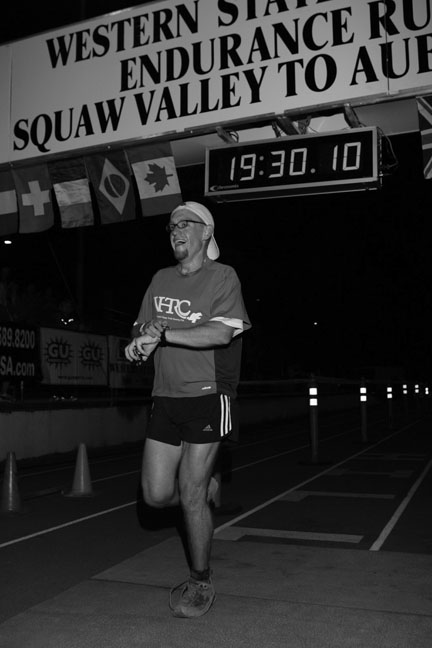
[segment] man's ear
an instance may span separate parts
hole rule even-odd
[[[206,226],[202,229],[204,230],[203,237],[204,240],[207,240],[211,238],[213,234],[214,229],[212,225],[204,225]]]

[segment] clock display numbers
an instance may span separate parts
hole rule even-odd
[[[206,153],[206,178],[205,195],[221,200],[247,200],[248,196],[256,198],[274,197],[273,195],[298,195],[312,193],[326,193],[340,191],[351,191],[366,188],[377,188],[380,183],[379,154],[379,140],[376,127],[366,127],[342,131],[313,135],[292,136],[209,148]]]

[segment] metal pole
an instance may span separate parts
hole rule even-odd
[[[388,414],[389,424],[389,429],[393,429],[393,398],[392,387],[388,385],[387,390]]]
[[[420,389],[419,384],[415,384],[415,389],[414,387],[415,395],[415,400],[417,415],[420,416],[421,414],[420,392]]]
[[[361,382],[360,391],[360,398],[361,420],[361,436],[363,444],[368,442],[367,427],[367,389],[364,378],[363,378]]]
[[[408,405],[408,388],[407,384],[403,384],[403,400],[404,414],[406,419],[408,418],[408,414],[409,410]]]
[[[318,463],[318,391],[315,379],[312,377],[309,387],[309,400],[310,422],[311,450],[311,459],[312,463]]]

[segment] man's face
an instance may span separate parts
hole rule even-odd
[[[170,240],[173,250],[175,258],[179,261],[188,260],[192,260],[195,256],[201,252],[205,244],[205,237],[207,233],[207,226],[194,214],[186,209],[180,209],[170,218],[170,225],[180,225],[174,228],[170,235]]]

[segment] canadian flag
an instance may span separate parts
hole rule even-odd
[[[137,183],[143,217],[169,213],[177,206],[183,202],[172,150],[169,142],[162,142],[157,144],[135,147],[126,151]]]

